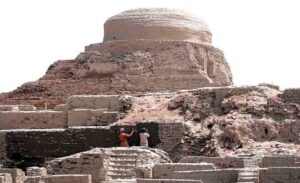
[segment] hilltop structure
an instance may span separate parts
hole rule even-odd
[[[35,82],[25,84],[15,90],[0,97],[0,162],[3,166],[0,170],[0,183],[97,183],[101,182],[174,183],[185,183],[189,182],[200,183],[276,183],[299,182],[300,172],[300,136],[300,89],[288,89],[280,91],[278,85],[262,84],[258,86],[232,86],[231,72],[222,52],[211,45],[212,35],[205,22],[180,10],[158,9],[137,9],[127,11],[112,17],[105,24],[104,42],[87,46],[84,52],[79,54],[76,59],[59,61],[50,66],[45,76]],[[136,130],[129,142],[130,148],[118,147],[118,132],[121,127],[129,132],[132,128]],[[139,147],[139,130],[147,128],[151,136],[148,147]]]
[[[104,42],[86,46],[85,51],[81,53],[73,60],[67,60],[57,61],[49,67],[45,76],[34,82],[26,83],[1,99],[2,103],[11,104],[32,104],[38,107],[44,107],[44,103],[47,102],[51,108],[64,102],[70,95],[86,94],[112,94],[146,92],[173,91],[184,89],[191,89],[200,87],[215,86],[227,86],[232,84],[232,78],[230,68],[224,57],[223,52],[211,45],[211,34],[205,22],[182,11],[166,9],[137,9],[127,11],[112,17],[105,22],[104,29]]]

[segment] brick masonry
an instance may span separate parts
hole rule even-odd
[[[199,180],[194,180],[178,179],[137,179],[136,182],[139,183],[203,183],[203,181]]]
[[[211,164],[206,163],[202,164],[198,163],[164,163],[162,164],[155,164],[155,165],[152,169],[153,178],[154,177],[162,177],[167,176],[175,172],[181,171],[185,171],[202,170],[211,170],[216,168]]]
[[[115,147],[119,145],[118,138],[118,132],[121,126],[114,126],[110,127],[85,127],[61,129],[37,130],[0,130],[0,142],[4,145],[0,147],[2,163],[11,167],[16,167],[25,168],[31,166],[38,166],[43,165],[46,160],[66,156],[80,152],[89,150],[95,147]],[[149,140],[149,147],[159,147],[168,152],[170,152],[181,140],[182,134],[177,132],[182,131],[182,126],[177,123],[170,123],[166,125],[152,122],[154,123],[139,123],[135,126],[125,126],[125,131],[130,132],[130,129],[137,128],[138,132],[143,127],[147,128],[151,136]],[[128,143],[131,145],[139,145],[139,135],[136,131]],[[163,133],[169,134],[162,137]],[[177,129],[176,133],[173,132]]]
[[[287,102],[296,103],[300,104],[300,88],[293,88],[289,89],[285,89],[282,96],[285,101]]]
[[[185,157],[181,160],[179,161],[182,163],[202,163],[200,162],[212,163],[218,168],[243,168],[243,159],[238,157],[213,157],[195,156],[187,156],[189,157]]]
[[[92,183],[90,175],[78,174],[70,174],[66,175],[54,175],[45,177],[41,177],[37,176],[27,177],[26,181],[23,183],[41,183],[39,182],[48,183]]]
[[[118,95],[76,95],[68,98],[66,105],[59,106],[54,110],[42,110],[38,111],[33,108],[33,106],[27,105],[0,105],[0,129],[41,129],[64,128],[76,126],[105,126],[117,121],[119,116],[119,112],[123,112],[123,102],[122,98]]]
[[[67,127],[67,116],[64,112],[60,111],[20,111],[16,112],[6,111],[0,111],[0,129],[20,129],[41,128],[63,128]]]
[[[163,129],[164,130],[159,130],[158,136],[161,141],[161,143],[157,147],[163,149],[168,152],[172,151],[175,147],[181,143],[182,136],[183,132],[183,124],[181,123],[174,123],[171,125],[168,123],[160,123],[159,125],[159,129]]]
[[[292,156],[266,156],[262,158],[261,167],[300,167],[300,157]]]
[[[206,183],[230,183],[237,182],[238,173],[238,169],[218,169],[214,170],[204,170],[184,171],[174,171],[173,173],[165,174],[166,175],[161,174],[158,176],[154,175],[153,178],[158,179],[177,179],[196,180],[201,180]]]
[[[70,97],[69,97],[67,101],[67,106],[69,110],[72,109],[77,109],[81,108],[88,109],[106,109],[112,111],[117,111],[122,110],[122,101],[118,99],[121,96],[117,95],[75,95]]]
[[[299,183],[300,172],[300,168],[298,167],[271,167],[273,168],[264,169],[260,170],[259,175],[260,183]]]

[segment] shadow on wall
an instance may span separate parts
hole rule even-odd
[[[130,146],[139,146],[139,131],[143,128],[147,128],[151,136],[149,140],[149,147],[156,147],[161,141],[158,136],[159,130],[159,123],[141,123],[134,126],[114,126],[109,129],[105,128],[93,127],[71,128],[60,130],[35,130],[27,131],[23,130],[15,131],[5,132],[4,139],[6,146],[5,151],[6,157],[1,157],[1,163],[8,167],[15,167],[23,169],[30,166],[43,166],[47,160],[50,160],[55,158],[62,157],[89,150],[96,147],[115,147],[119,146],[118,134],[121,127],[125,128],[126,132],[130,133],[131,129],[135,129],[137,130],[129,142]]]
[[[158,132],[159,130],[158,123],[139,123],[135,126],[114,126],[110,129],[115,132],[115,140],[118,142],[113,146],[120,146],[118,138],[119,130],[119,129],[123,127],[124,128],[126,133],[131,133],[131,130],[134,130],[133,136],[129,139],[129,146],[140,146],[140,140],[139,133],[140,133],[142,128],[146,128],[148,131],[150,135],[150,138],[148,139],[149,147],[157,147],[155,146],[162,142],[161,141],[159,138]]]

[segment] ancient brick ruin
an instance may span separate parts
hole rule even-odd
[[[105,24],[104,42],[90,45],[73,60],[58,61],[50,66],[45,76],[35,82],[27,83],[12,92],[0,95],[0,178],[0,183],[97,183],[101,182],[174,183],[194,182],[199,183],[295,183],[300,181],[300,94],[299,89],[287,89],[281,92],[278,86],[270,84],[261,84],[257,86],[232,86],[231,72],[222,52],[211,45],[212,34],[205,22],[182,11],[165,9],[139,9],[126,11],[107,20]],[[129,142],[130,147],[119,147],[118,133],[122,126],[126,132],[135,131]],[[140,147],[139,131],[143,128],[147,128],[150,134],[149,147]]]

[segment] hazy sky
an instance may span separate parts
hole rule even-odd
[[[183,9],[205,19],[209,25],[213,34],[213,45],[223,50],[232,70],[234,83],[238,85],[256,84],[266,82],[278,84],[281,88],[290,87],[300,87],[300,63],[300,1],[296,0],[184,0],[177,1],[159,0],[110,0],[104,1],[96,0],[0,0],[0,92],[6,92],[14,89],[25,82],[34,81],[43,76],[50,64],[59,59],[73,59],[82,51],[87,44],[102,42],[103,34],[103,24],[107,18],[128,9],[157,7],[176,8]]]

